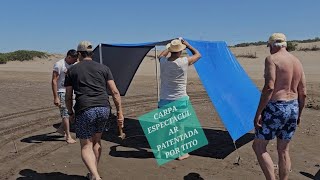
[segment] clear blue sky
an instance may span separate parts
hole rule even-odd
[[[86,0],[7,0],[0,3],[0,52],[5,52],[23,49],[60,53],[65,53],[68,49],[75,48],[80,40],[90,40],[95,46],[99,43],[128,43],[164,40],[180,36],[191,39],[197,39],[215,41],[222,40],[231,45],[238,43],[266,40],[272,32],[284,32],[288,39],[306,39],[320,36],[320,17],[319,12],[320,0],[270,0],[266,1],[252,0],[160,0],[156,1],[148,0]]]

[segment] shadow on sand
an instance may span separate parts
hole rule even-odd
[[[54,131],[55,132],[53,132],[37,135],[32,136],[22,139],[21,142],[30,143],[40,143],[48,141],[65,141],[64,136]],[[58,129],[61,124],[62,123],[57,123],[52,126],[56,129]],[[69,131],[74,132],[74,126],[72,123]]]
[[[102,139],[106,141],[112,142],[118,144],[114,146],[110,147],[110,155],[114,157],[135,158],[154,158],[153,154],[139,122],[137,119],[126,118],[124,131],[126,134],[126,138],[122,141],[118,136],[118,130],[116,120],[115,118],[111,118],[111,121],[107,123],[106,128],[108,130],[103,133]],[[192,155],[204,157],[208,157],[218,159],[223,159],[235,151],[235,148],[232,139],[227,131],[211,129],[206,129],[205,127],[204,132],[208,140],[208,145],[198,149],[190,153]],[[64,141],[63,136],[58,135],[54,132],[49,133],[37,135],[28,137],[21,140],[21,142],[30,143],[41,143],[47,141]],[[237,149],[253,140],[254,136],[253,134],[248,133],[236,141]],[[57,129],[59,127],[60,123],[52,125]],[[74,128],[72,127],[70,132],[74,132]]]
[[[184,180],[203,180],[205,179],[201,177],[200,174],[196,173],[189,173],[188,175],[184,176]]]
[[[124,131],[126,134],[126,139],[122,140],[118,137],[118,129],[115,120],[113,120],[113,123],[109,124],[108,131],[104,133],[102,139],[108,141],[120,144],[110,147],[110,155],[115,157],[134,158],[154,158],[153,154],[146,138],[138,120],[134,119],[126,118]],[[235,151],[235,148],[232,139],[227,131],[210,129],[203,129],[206,136],[208,140],[208,145],[198,149],[190,153],[191,155],[214,158],[219,159],[223,159]],[[235,142],[238,149],[239,148],[253,140],[254,136],[253,134],[248,133]],[[126,147],[132,150],[125,151],[116,149],[127,149],[122,147]]]
[[[28,137],[21,140],[21,142],[30,143],[40,143],[48,141],[66,141],[63,139],[61,139],[65,137],[61,135],[56,135],[59,133],[53,132],[50,133],[42,134]]]
[[[320,170],[318,170],[318,172],[314,175],[311,174],[306,172],[301,172],[299,173],[311,179],[316,180],[320,180]]]
[[[83,176],[73,175],[69,175],[59,172],[41,173],[39,173],[33,170],[29,169],[23,169],[25,170],[21,170],[19,173],[21,177],[17,178],[17,180],[87,180],[87,178]]]

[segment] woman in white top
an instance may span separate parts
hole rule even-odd
[[[202,57],[198,50],[194,48],[185,40],[180,38],[171,41],[166,47],[166,50],[160,53],[159,57],[160,65],[160,78],[161,82],[160,91],[160,100],[158,103],[158,107],[160,108],[170,103],[178,100],[181,101],[188,101],[189,98],[186,92],[188,66],[193,64]],[[186,47],[191,51],[193,55],[188,57],[181,57],[182,52]],[[177,159],[182,160],[188,158],[190,154],[185,154]],[[171,56],[168,57],[169,51]]]

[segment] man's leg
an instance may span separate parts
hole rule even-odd
[[[68,112],[65,102],[65,93],[58,93],[60,101],[61,104],[59,108],[60,110],[60,114],[62,118],[62,122],[66,139],[66,142],[70,144],[75,143],[77,142],[71,137],[70,130],[70,124],[69,119]]]
[[[184,127],[185,123],[181,123],[177,122],[176,124],[179,128],[180,133],[179,131],[178,135],[183,135],[185,133],[185,129]],[[179,153],[179,157],[176,159],[180,160],[183,160],[189,158],[190,156],[189,154],[181,151],[181,153]],[[180,141],[182,142],[183,145],[185,141],[184,140]],[[177,135],[176,133],[175,135]]]
[[[64,136],[66,136],[65,132],[64,131],[64,127],[63,123],[64,125],[63,120],[56,132]]]
[[[268,140],[254,139],[253,145],[252,146],[254,151],[256,155],[261,168],[267,180],[275,180],[274,165],[272,160],[266,148],[269,141]]]
[[[100,179],[100,176],[98,172],[97,165],[97,161],[93,148],[93,143],[92,138],[88,139],[80,139],[81,150],[81,154],[83,162],[84,162],[91,174],[93,179]]]
[[[70,125],[69,118],[65,117],[62,119],[63,123],[64,131],[66,135],[66,142],[70,144],[76,143],[76,141],[71,137],[70,130]]]
[[[188,111],[189,99],[188,97],[187,100],[182,100],[176,101],[178,106],[178,110],[176,116],[178,116],[178,114],[184,113]],[[183,134],[187,131],[186,130],[185,128],[188,123],[186,122],[189,122],[189,118],[185,118],[185,119],[181,121],[183,122],[177,122],[176,124],[179,128],[180,133],[177,134],[181,135]],[[188,158],[191,156],[187,153],[181,152],[181,154],[178,158],[178,160],[183,160]],[[182,142],[184,145],[184,140]]]
[[[277,141],[277,146],[279,162],[279,174],[280,180],[288,180],[289,174],[289,172],[291,168],[291,162],[289,154],[289,144],[290,140],[282,140],[278,138]]]
[[[287,121],[286,120],[284,125],[281,129],[279,136],[278,134],[277,145],[278,156],[279,166],[279,174],[280,180],[285,180],[289,179],[289,173],[291,169],[291,161],[289,153],[289,145],[290,141],[294,134],[297,127],[297,122],[299,111],[299,105],[297,100],[293,100],[295,101],[291,101],[285,102],[283,106],[285,107],[286,113],[283,114],[286,114],[291,113],[290,117]],[[283,119],[284,119],[288,118],[284,116]]]
[[[56,132],[62,135],[66,136],[66,134],[64,130],[65,129],[64,126],[63,118],[64,118],[66,114],[67,116],[67,112],[65,112],[65,108],[62,108],[61,105],[59,108],[61,118],[62,116],[62,121],[59,127]]]
[[[102,133],[97,133],[92,137],[93,141],[93,149],[96,159],[96,164],[98,167],[98,165],[100,158],[102,150],[101,145],[101,139]]]

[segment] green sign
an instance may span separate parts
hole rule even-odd
[[[207,139],[199,122],[195,112],[189,100],[184,98],[170,103],[160,108],[146,114],[138,118],[141,125],[156,159],[158,164],[162,165],[181,156],[185,154],[193,151],[208,144]]]

